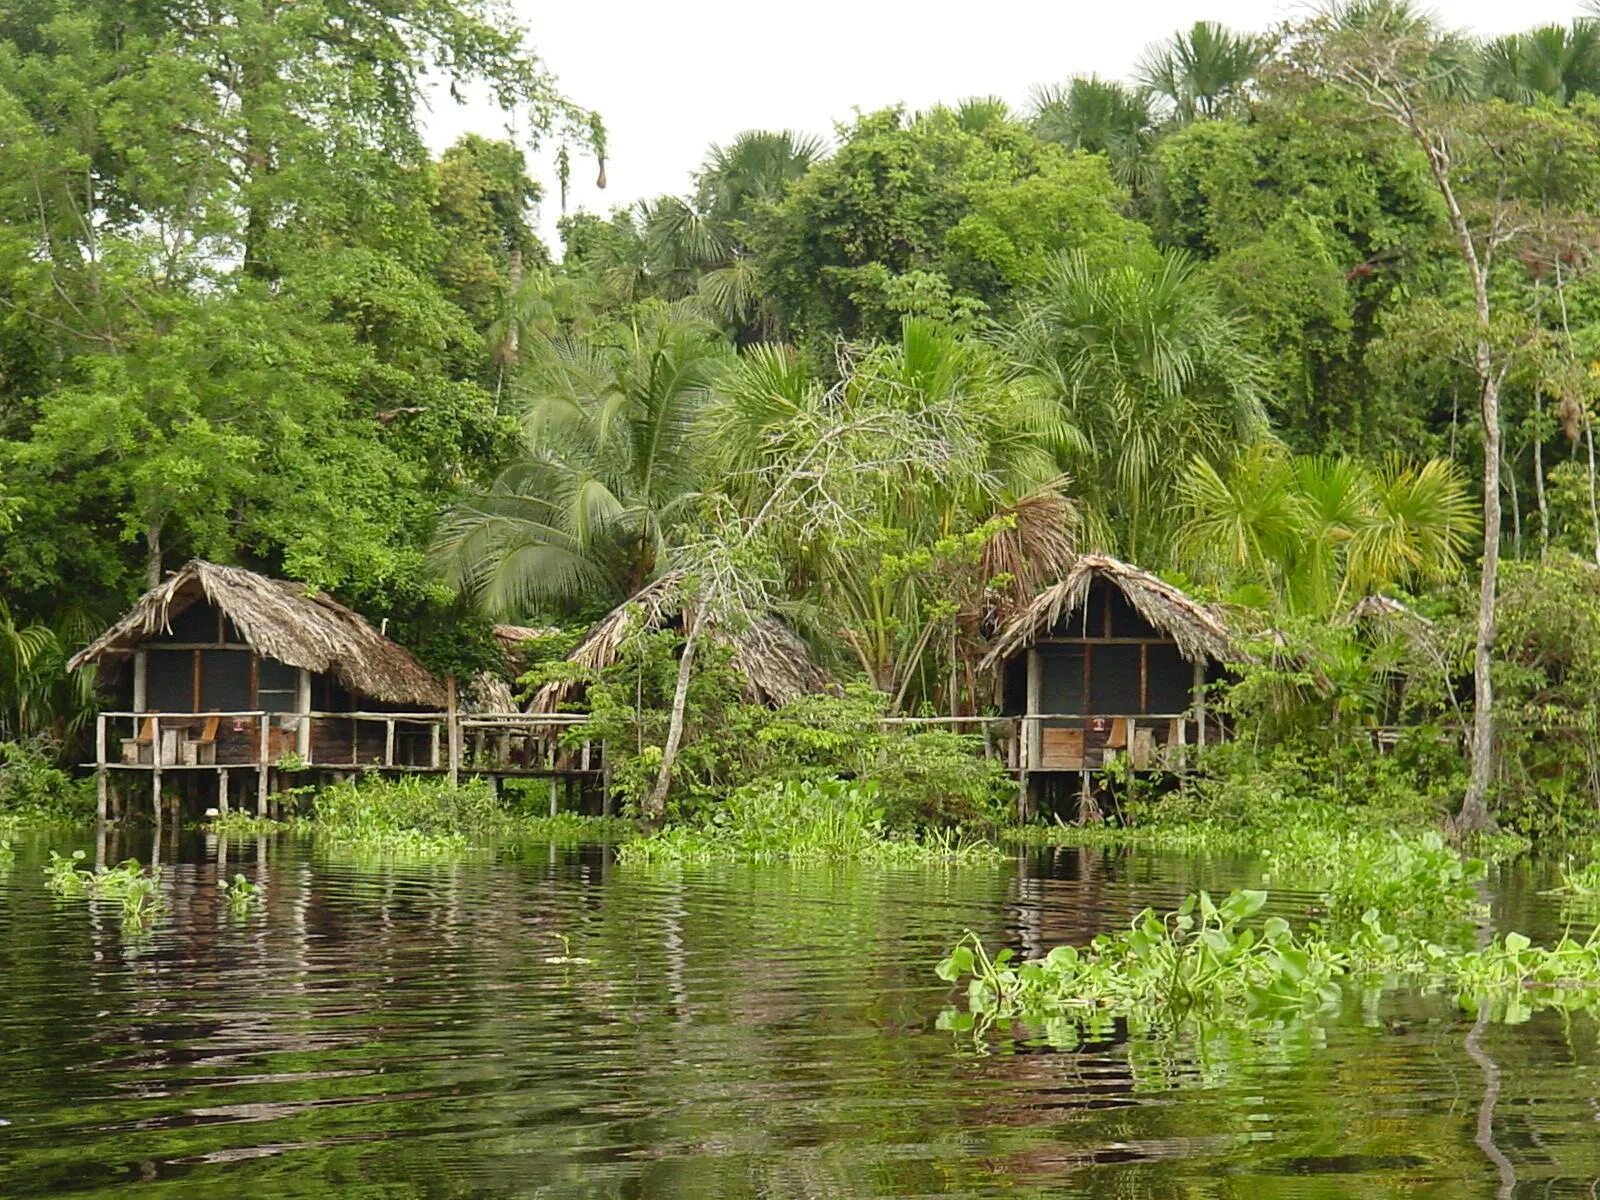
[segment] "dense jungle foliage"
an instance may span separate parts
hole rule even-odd
[[[69,750],[82,735],[92,685],[64,661],[150,582],[191,556],[241,563],[332,590],[448,673],[491,665],[490,620],[574,629],[668,575],[686,614],[674,634],[631,639],[617,668],[586,680],[596,732],[627,748],[614,780],[647,814],[758,783],[790,797],[845,771],[911,822],[978,821],[997,812],[997,784],[965,738],[946,733],[859,736],[885,714],[984,712],[994,690],[976,668],[997,625],[1082,549],[1106,550],[1217,602],[1252,643],[1225,703],[1241,737],[1214,769],[1262,788],[1401,791],[1416,806],[1485,826],[1490,809],[1532,835],[1587,826],[1600,802],[1600,519],[1593,426],[1599,394],[1600,17],[1478,43],[1388,0],[1361,0],[1296,25],[1252,35],[1201,22],[1152,47],[1128,82],[1091,76],[1040,85],[1021,111],[990,97],[865,113],[824,136],[757,129],[709,150],[686,194],[562,219],[560,248],[539,243],[529,153],[605,167],[601,121],[560,94],[518,29],[491,0],[18,1],[0,6],[0,740]],[[748,705],[708,631],[779,613],[851,689],[796,713]],[[486,88],[536,136],[526,145],[473,135],[431,156],[418,123],[424,73]],[[562,676],[554,654],[531,654],[524,687]]]

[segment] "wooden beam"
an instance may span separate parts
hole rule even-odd
[[[446,681],[446,693],[447,705],[446,714],[448,745],[448,784],[453,789],[458,787],[461,750],[461,728],[458,717],[458,702],[456,678],[452,674]]]
[[[140,648],[134,654],[134,687],[133,706],[136,712],[142,713],[147,710],[148,680],[148,655],[146,649]]]

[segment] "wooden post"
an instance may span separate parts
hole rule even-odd
[[[224,767],[219,770],[218,777],[219,790],[218,803],[218,811],[220,816],[225,817],[229,814],[230,800],[230,773],[228,768]]]
[[[311,762],[311,719],[309,715],[311,708],[311,673],[302,667],[298,673],[296,704],[297,711],[300,715],[297,724],[297,754],[308,766]]]
[[[555,746],[553,736],[548,745],[545,757],[545,766],[552,772],[549,779],[549,816],[554,817],[558,814],[558,781],[554,773],[555,759]]]
[[[141,713],[147,711],[148,677],[148,654],[146,650],[140,648],[134,654],[133,707],[136,712]]]
[[[392,717],[385,720],[385,739],[384,766],[389,767],[394,767],[395,745],[395,722]]]
[[[259,721],[259,739],[257,770],[257,816],[264,819],[267,815],[269,775],[269,764],[268,760],[269,742],[270,716],[263,713]]]
[[[1042,685],[1042,660],[1037,647],[1030,647],[1028,654],[1026,704],[1027,717],[1024,728],[1028,750],[1026,760],[1030,768],[1041,761],[1041,733],[1040,722],[1032,715],[1040,712]]]
[[[155,822],[158,832],[163,823],[162,802],[162,754],[160,720],[159,716],[153,716],[151,720],[152,780],[152,800]],[[159,835],[156,840],[159,844]]]
[[[455,677],[451,675],[446,682],[447,708],[446,712],[448,748],[448,783],[451,789],[458,787],[461,750],[461,731],[457,703],[457,686]]]
[[[431,743],[430,748],[430,768],[437,770],[440,765],[440,726],[436,722],[431,725],[430,730]]]
[[[96,714],[96,779],[97,813],[98,822],[103,826],[107,819],[108,807],[109,770],[107,762],[107,717],[103,712]]]
[[[1204,660],[1194,662],[1192,691],[1194,710],[1197,722],[1197,735],[1196,742],[1197,748],[1203,750],[1207,743],[1206,728],[1205,678],[1206,670]]]

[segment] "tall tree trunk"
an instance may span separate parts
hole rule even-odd
[[[1469,783],[1455,823],[1458,834],[1492,830],[1497,826],[1487,804],[1495,766],[1493,708],[1492,655],[1496,629],[1496,605],[1501,533],[1500,474],[1499,382],[1494,373],[1487,341],[1480,339],[1477,356],[1482,378],[1481,407],[1484,449],[1484,503],[1483,546],[1474,650],[1474,706]]]
[[[147,588],[152,588],[160,584],[163,573],[163,555],[161,539],[161,527],[159,523],[154,523],[147,527],[145,538],[146,544],[146,562],[145,571]]]
[[[1474,709],[1468,786],[1454,824],[1459,834],[1493,830],[1497,825],[1487,806],[1495,768],[1492,667],[1501,535],[1501,451],[1500,385],[1503,372],[1496,365],[1491,336],[1491,304],[1488,289],[1489,262],[1481,257],[1453,188],[1448,147],[1421,125],[1415,111],[1408,108],[1404,118],[1412,135],[1424,151],[1447,212],[1473,290],[1476,322],[1474,369],[1480,384],[1480,413],[1483,456],[1483,542],[1474,651]]]
[[[1543,408],[1541,393],[1536,389],[1534,394],[1535,414],[1535,432],[1532,446],[1536,504],[1539,518],[1539,553],[1541,562],[1548,554],[1550,527],[1545,485],[1542,449],[1542,424]]]
[[[679,660],[667,735],[656,781],[642,807],[641,816],[647,824],[658,824],[665,815],[666,800],[672,784],[676,760],[683,736],[688,692],[692,675],[693,664],[704,621],[704,607],[695,606],[686,629],[684,645]]]

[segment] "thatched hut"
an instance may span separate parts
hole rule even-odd
[[[778,706],[803,695],[823,691],[833,686],[831,675],[816,662],[804,640],[777,617],[767,613],[735,628],[710,625],[710,638],[731,649],[731,664],[745,681],[747,699],[754,703]],[[568,661],[591,671],[601,671],[617,660],[627,638],[636,631],[665,629],[681,621],[681,576],[673,571],[649,584],[598,622],[568,657]],[[546,684],[535,695],[529,710],[536,712],[556,712],[573,697],[581,684],[563,681]]]
[[[1135,768],[1157,766],[1175,747],[1216,737],[1219,730],[1205,715],[1204,694],[1207,683],[1219,677],[1231,651],[1228,631],[1219,613],[1148,572],[1104,555],[1080,555],[1060,580],[1042,592],[1002,629],[982,666],[997,673],[1003,713],[1022,718],[1014,765],[1021,773],[1093,770],[1104,766],[1113,756],[1126,754]]]
[[[352,764],[386,752],[384,727],[349,720],[305,719],[305,714],[384,710],[430,712],[446,707],[446,688],[405,649],[382,635],[358,614],[306,584],[274,579],[240,568],[193,560],[143,595],[131,610],[70,661],[74,670],[98,663],[101,689],[121,698],[121,709],[137,714],[170,714],[157,722],[169,745],[142,744],[141,722],[135,719],[122,748],[125,761],[177,764],[184,753],[218,765],[259,762],[263,727],[267,737],[266,756],[273,761],[292,752],[309,762]],[[430,747],[401,745],[400,758],[427,755]],[[268,714],[264,719],[245,719],[247,713]]]

